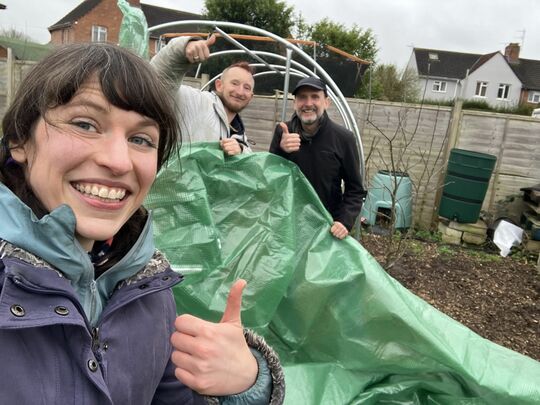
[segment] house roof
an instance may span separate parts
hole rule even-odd
[[[419,75],[423,76],[440,77],[455,79],[464,79],[468,68],[470,74],[483,65],[495,55],[499,53],[498,51],[486,54],[473,54],[431,49],[414,48],[414,51]],[[517,62],[508,63],[509,66],[520,80],[524,88],[534,90],[540,90],[540,61],[519,58]],[[437,54],[438,60],[429,59],[429,54]]]
[[[188,20],[200,20],[204,19],[201,15],[182,11],[159,7],[141,3],[141,8],[147,20],[148,27],[152,27],[161,24],[169,22]],[[158,36],[164,33],[171,32],[171,29],[163,29],[161,30],[153,31],[151,36]],[[183,30],[191,31],[194,29],[184,28]]]
[[[0,37],[0,46],[6,48],[11,48],[13,52],[14,56],[17,60],[22,60],[39,61],[44,57],[53,49],[52,46],[47,44],[45,45],[25,40],[17,39],[6,37]]]
[[[500,54],[501,53],[497,51],[488,54],[482,55],[479,58],[469,69],[469,74],[476,70],[486,63],[488,61],[494,56],[498,54]]]
[[[146,18],[148,27],[154,26],[168,22],[183,20],[198,20],[203,19],[201,15],[192,13],[155,6],[141,3],[141,8]],[[103,0],[85,0],[76,7],[70,12],[57,22],[48,28],[50,31],[72,25],[76,21],[88,13]],[[162,30],[151,33],[153,35],[159,35],[168,30]]]
[[[49,32],[56,29],[66,27],[71,25],[80,18],[85,15],[101,2],[101,0],[85,0],[77,6],[70,12],[57,22],[48,28]]]
[[[414,48],[415,56],[419,75],[441,77],[455,79],[463,79],[466,75],[467,71],[480,59],[482,55],[447,51],[434,49],[430,49]],[[437,55],[437,60],[430,59],[430,54]]]
[[[522,83],[523,87],[530,90],[540,90],[540,60],[520,59],[515,63],[509,63],[509,65],[518,77]]]

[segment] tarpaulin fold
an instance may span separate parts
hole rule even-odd
[[[123,15],[119,33],[119,46],[132,50],[135,53],[143,58],[147,59],[149,55],[148,49],[149,45],[149,33],[146,18],[141,8],[131,6],[127,0],[118,0],[117,5]]]
[[[180,156],[173,159],[160,173],[145,204],[154,211],[156,244],[167,256],[174,268],[186,273],[186,279],[174,291],[179,313],[187,312],[211,321],[219,321],[232,283],[240,277],[248,281],[243,298],[242,322],[263,336],[278,352],[285,369],[288,404],[540,404],[540,363],[482,338],[413,294],[388,275],[368,252],[354,239],[337,240],[329,232],[332,220],[309,183],[294,164],[270,153],[255,153],[225,158],[217,143],[183,145]]]

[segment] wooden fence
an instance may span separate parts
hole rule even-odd
[[[520,188],[540,184],[540,120],[522,116],[462,110],[459,101],[454,108],[349,99],[348,102],[360,131],[366,159],[366,180],[369,188],[369,180],[379,170],[401,171],[408,173],[413,183],[414,225],[425,230],[433,226],[437,218],[438,204],[444,183],[446,166],[451,149],[455,147],[495,155],[497,160],[482,209],[492,217],[508,216],[518,221],[521,209]],[[275,97],[256,96],[242,114],[250,139],[255,142],[253,146],[254,151],[267,151],[269,146],[275,125],[279,122],[282,109],[282,98],[277,92]],[[0,116],[3,117],[8,101],[21,78],[34,63],[0,59]],[[331,118],[339,122],[343,122],[335,107],[331,107],[329,111]],[[288,100],[288,116],[292,115],[292,100]],[[197,80],[189,80],[190,85],[201,87]]]
[[[520,188],[540,184],[540,120],[522,116],[462,110],[459,102],[454,108],[349,99],[349,104],[359,127],[366,160],[366,179],[368,186],[371,178],[378,170],[407,172],[413,183],[414,225],[421,229],[430,229],[435,225],[438,215],[438,205],[443,187],[448,158],[452,147],[494,155],[498,158],[482,208],[488,216],[495,219],[505,215],[517,221],[523,208]],[[281,96],[271,97],[256,97],[242,114],[255,151],[267,151],[275,125],[279,122],[282,106]],[[344,123],[334,107],[329,109],[331,119]],[[289,117],[293,107],[288,102]]]

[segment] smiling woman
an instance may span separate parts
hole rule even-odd
[[[204,402],[203,395],[227,395],[232,403],[280,403],[283,397],[283,379],[279,362],[269,347],[250,331],[243,331],[240,319],[241,296],[245,283],[242,279],[234,284],[221,323],[212,323],[187,315],[176,316],[171,287],[182,280],[182,276],[173,272],[165,258],[154,248],[151,214],[141,205],[158,171],[178,144],[174,103],[146,62],[128,51],[109,44],[78,44],[59,49],[36,65],[21,83],[14,102],[4,116],[0,156],[0,210],[4,213],[0,233],[0,389],[5,403],[33,403],[38,395],[44,403],[135,404],[175,404]],[[32,379],[31,389],[26,382]]]
[[[157,172],[157,146],[159,142],[159,125],[153,120],[145,117],[136,112],[121,109],[110,104],[103,94],[99,82],[93,77],[82,85],[69,102],[48,111],[45,117],[37,121],[32,140],[21,146],[11,146],[11,156],[20,165],[24,165],[27,181],[35,196],[49,213],[65,203],[73,210],[77,222],[76,237],[82,247],[91,252],[95,242],[107,240],[114,236],[141,206],[144,198],[149,190]]]

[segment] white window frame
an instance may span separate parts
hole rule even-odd
[[[439,60],[438,53],[434,52],[429,52],[428,55],[429,60],[432,61],[437,61]]]
[[[509,98],[509,96],[510,84],[500,83],[499,86],[497,94],[497,99],[500,100],[508,100]],[[502,91],[502,95],[501,93]]]
[[[528,94],[528,102],[531,103],[540,103],[540,92],[536,91],[529,91]]]
[[[477,81],[475,92],[475,97],[484,98],[486,98],[487,90],[488,86],[488,82],[482,81]]]
[[[447,82],[445,81],[438,80],[433,82],[432,90],[433,92],[446,93],[447,89]]]
[[[91,41],[94,42],[106,42],[107,40],[107,28],[102,26],[94,25],[92,27],[92,36]]]

